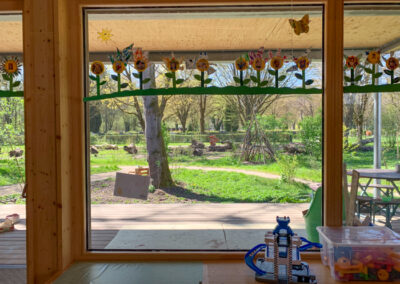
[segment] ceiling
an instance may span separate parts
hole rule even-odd
[[[304,50],[309,48],[315,50],[322,49],[322,22],[321,11],[313,11],[309,11],[310,17],[310,32],[299,36],[295,35],[287,20],[293,15],[293,18],[300,19],[305,12],[297,11],[272,11],[233,12],[181,13],[151,13],[89,14],[88,27],[88,34],[89,52],[94,53],[112,53],[116,47],[124,48],[133,42],[137,47],[141,47],[145,50],[161,52],[180,51],[231,51],[254,50],[262,46],[268,49]],[[364,11],[357,13],[353,11],[345,15],[345,49],[365,49],[386,46],[390,49],[400,47],[400,29],[396,28],[400,26],[400,11]],[[22,53],[22,25],[21,16],[12,15],[10,16],[0,15],[0,53]],[[98,33],[104,30],[110,30],[112,35],[110,41],[104,41],[98,38]]]

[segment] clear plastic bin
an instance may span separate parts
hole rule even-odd
[[[329,266],[333,279],[341,281],[400,281],[400,235],[386,227],[370,226],[361,226],[359,227],[317,227],[323,248],[321,250],[321,257],[323,264]]]

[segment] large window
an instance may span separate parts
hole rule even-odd
[[[345,5],[344,29],[345,81],[345,86],[355,85],[355,92],[348,92],[344,93],[343,126],[343,147],[344,153],[343,159],[348,171],[348,185],[351,181],[350,172],[355,169],[360,173],[359,184],[352,199],[346,204],[347,210],[355,198],[356,206],[354,210],[356,214],[356,219],[363,221],[367,217],[371,217],[371,222],[380,226],[387,226],[399,230],[397,223],[399,218],[397,211],[399,194],[398,185],[400,178],[400,169],[396,171],[396,166],[399,162],[399,131],[400,127],[399,94],[400,71],[398,65],[400,54],[400,31],[394,27],[400,23],[400,5]],[[389,85],[389,89],[382,89],[383,85]],[[363,91],[356,86],[366,86]],[[347,215],[354,214],[350,209]]]
[[[25,183],[25,146],[24,123],[23,77],[22,46],[22,16],[19,14],[0,14],[0,128],[0,247],[0,266],[5,265],[20,265],[26,264],[25,244],[26,228],[25,200],[23,192]]]
[[[286,6],[174,8],[108,10],[86,9],[86,66],[87,170],[88,250],[246,250],[263,241],[265,232],[275,227],[277,215],[291,217],[291,226],[298,234],[312,238],[313,228],[308,225],[322,223],[321,205],[322,164],[323,6]]]

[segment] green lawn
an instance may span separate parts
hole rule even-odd
[[[299,183],[294,183],[290,184],[284,183],[280,183],[279,180],[262,178],[241,173],[214,171],[190,170],[185,169],[175,169],[173,172],[173,179],[183,184],[185,189],[189,191],[193,194],[201,196],[211,202],[253,202],[292,203],[309,202],[312,190],[306,185]]]

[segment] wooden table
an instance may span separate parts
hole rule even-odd
[[[377,169],[355,169],[360,174],[360,178],[368,178],[368,182],[363,186],[360,182],[359,185],[362,191],[362,195],[368,196],[366,191],[370,185],[373,179],[383,179],[388,181],[392,184],[393,188],[387,188],[385,193],[381,188],[380,190],[388,197],[393,198],[393,193],[395,189],[400,195],[399,187],[395,183],[395,181],[400,181],[400,173],[393,170]],[[375,215],[377,208],[381,209],[378,211],[384,211],[386,219],[385,226],[391,228],[391,218],[395,215],[398,208],[400,204],[397,200],[386,201],[378,200],[372,200],[373,219],[375,219]],[[351,175],[353,171],[348,171],[347,174]]]
[[[368,182],[364,185],[359,184],[360,187],[362,191],[362,195],[367,195],[366,191],[367,189],[370,185],[372,180],[374,179],[378,179],[378,180],[382,179],[386,180],[390,182],[394,188],[395,189],[387,189],[386,193],[384,192],[385,195],[393,197],[393,191],[395,190],[400,194],[399,188],[398,187],[395,183],[395,181],[400,181],[400,173],[397,172],[393,170],[377,169],[356,169],[356,171],[360,173],[360,178],[368,178]],[[346,175],[352,175],[352,171],[348,171]]]

